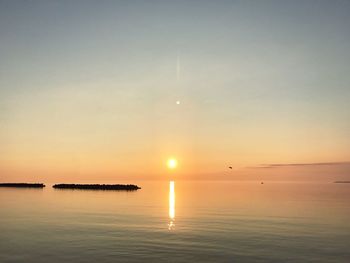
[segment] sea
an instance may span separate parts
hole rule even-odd
[[[0,188],[0,263],[21,262],[45,263],[64,262],[350,262],[350,184],[339,184],[331,182],[285,182],[235,181],[178,181],[140,181],[128,182],[141,186],[138,191],[118,191],[54,189],[48,184],[44,189]]]

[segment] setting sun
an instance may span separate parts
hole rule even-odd
[[[170,170],[171,169],[175,169],[177,166],[177,160],[173,158],[169,159],[168,158],[167,165]]]
[[[0,173],[0,263],[48,261],[70,263],[121,262],[261,262],[350,262],[350,110],[350,32],[350,0],[284,0],[244,1],[240,0],[138,1],[112,0],[106,1],[0,0]]]

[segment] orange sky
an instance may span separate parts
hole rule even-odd
[[[0,52],[0,181],[33,181],[121,179],[159,179],[170,176],[165,164],[170,155],[179,160],[176,176],[183,179],[242,179],[281,178],[316,179],[319,173],[330,179],[349,175],[349,165],[341,164],[270,168],[248,168],[266,164],[350,162],[349,68],[349,36],[350,18],[343,7],[320,2],[315,10],[315,3],[290,4],[286,13],[282,4],[247,6],[243,3],[214,3],[204,1],[200,7],[193,3],[129,4],[113,3],[93,4],[57,3],[56,7],[42,2],[18,5],[11,3],[0,9],[0,35],[3,39]]]

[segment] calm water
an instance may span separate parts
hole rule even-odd
[[[53,190],[49,184],[45,189],[22,189],[0,188],[0,262],[124,262],[128,261],[173,262],[243,262],[247,261],[304,262],[308,261],[321,262],[350,262],[350,184],[316,183],[266,183],[262,185],[258,182],[181,182],[151,182],[129,182],[139,184],[143,188],[136,192],[71,190]]]

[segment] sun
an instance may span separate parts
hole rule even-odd
[[[169,169],[175,169],[177,166],[177,160],[174,158],[170,158],[169,160],[168,158],[167,165]]]

